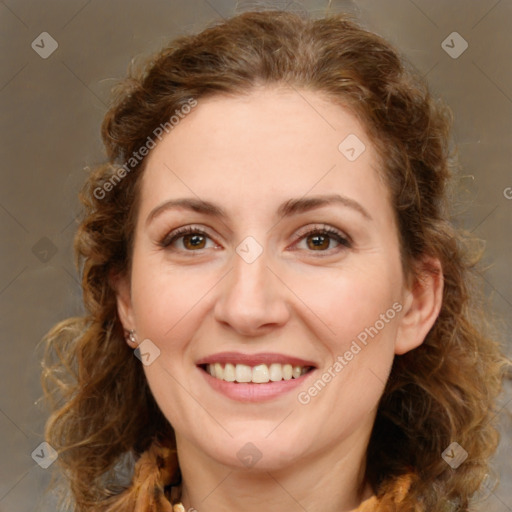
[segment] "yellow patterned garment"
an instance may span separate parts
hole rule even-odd
[[[180,501],[180,489],[175,487],[172,490],[172,499],[165,490],[175,480],[178,472],[177,458],[175,449],[164,447],[155,442],[150,447],[137,461],[131,486],[118,496],[114,504],[105,512],[156,512],[185,512],[185,508]],[[373,496],[364,501],[356,511],[360,512],[395,512],[401,509],[400,505],[408,493],[412,480],[411,475],[403,475],[396,480],[392,491],[379,498]]]

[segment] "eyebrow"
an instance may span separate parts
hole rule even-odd
[[[371,216],[365,208],[358,202],[350,198],[336,194],[331,194],[291,199],[288,200],[279,206],[276,214],[280,217],[287,217],[322,207],[334,204],[338,204],[356,211],[369,221],[373,220]],[[150,223],[155,218],[167,210],[178,209],[184,209],[222,219],[226,219],[227,215],[223,208],[209,201],[193,198],[180,198],[166,201],[152,210],[146,220],[146,225]]]

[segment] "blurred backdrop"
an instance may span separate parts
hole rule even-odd
[[[329,12],[351,11],[366,27],[392,41],[427,78],[433,92],[451,105],[455,120],[454,137],[459,149],[461,168],[457,183],[461,202],[454,205],[459,224],[486,241],[484,286],[500,316],[511,356],[512,310],[512,170],[512,0],[389,0],[323,1],[145,0],[1,0],[0,5],[0,106],[1,118],[0,237],[1,257],[0,280],[0,324],[2,357],[0,363],[0,512],[56,511],[52,498],[43,494],[53,469],[41,467],[42,434],[46,415],[41,403],[39,339],[58,321],[81,312],[81,295],[72,255],[72,241],[79,209],[77,194],[89,168],[105,159],[98,131],[108,103],[110,88],[124,75],[132,58],[143,59],[178,35],[200,31],[214,20],[263,6],[311,13],[315,18]],[[499,417],[503,436],[494,467],[502,482],[477,509],[492,512],[512,511],[511,425],[512,393],[509,385],[502,399]]]

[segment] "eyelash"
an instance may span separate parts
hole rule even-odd
[[[343,248],[347,249],[352,247],[352,242],[350,238],[339,231],[326,225],[315,225],[315,226],[300,234],[293,243],[293,246],[312,235],[321,235],[328,236],[330,240],[334,240],[339,244],[338,249]],[[177,229],[166,235],[159,244],[163,248],[170,249],[170,246],[176,241],[184,236],[195,234],[211,239],[210,235],[206,231],[201,228],[193,226],[186,226]],[[307,251],[312,253],[316,252],[321,253],[316,256],[321,258],[325,253],[330,254],[332,250],[332,248],[325,251],[320,250],[318,251]],[[198,249],[197,251],[182,249],[178,249],[184,252],[190,253],[203,251],[205,249]]]

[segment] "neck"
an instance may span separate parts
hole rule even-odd
[[[306,510],[321,510],[325,512],[355,512],[365,500],[371,501],[373,492],[370,486],[365,480],[365,454],[369,436],[357,432],[349,438],[322,453],[307,456],[284,468],[257,469],[258,464],[250,470],[230,467],[219,463],[194,447],[184,439],[178,437],[178,452],[183,481],[181,500],[186,510],[193,509],[211,512],[225,512],[235,510],[243,510],[247,512],[261,511],[263,502],[267,511],[282,510],[302,512]]]

